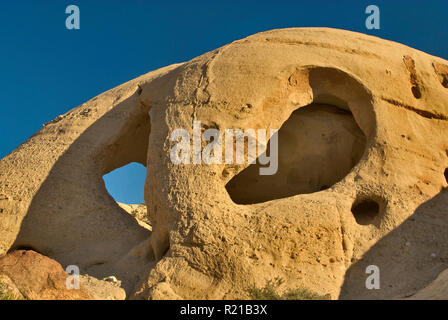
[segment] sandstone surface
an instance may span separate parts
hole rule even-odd
[[[57,261],[63,266],[78,265],[82,273],[101,279],[112,275],[121,281],[129,299],[213,299],[250,298],[246,289],[253,284],[261,287],[267,279],[284,278],[283,289],[304,287],[335,299],[381,299],[409,297],[429,285],[448,265],[448,102],[448,62],[404,45],[354,32],[323,28],[291,28],[259,33],[204,54],[192,60],[153,71],[102,94],[48,123],[38,132],[0,162],[0,254],[25,248],[32,249]],[[169,140],[173,129],[184,128],[191,133],[193,121],[201,121],[204,128],[229,129],[279,129],[279,169],[275,176],[259,176],[256,164],[172,164],[169,152],[176,142]],[[105,188],[102,176],[133,161],[147,166],[145,198],[151,230],[143,226],[114,201]],[[368,265],[377,265],[381,272],[381,290],[368,290],[365,285]]]
[[[39,254],[33,251],[18,250],[11,253],[0,258],[0,280],[2,284],[6,284],[12,294],[19,298],[30,300],[88,300],[92,299],[89,293],[83,288],[71,290],[67,288],[66,283],[68,275],[57,262]]]

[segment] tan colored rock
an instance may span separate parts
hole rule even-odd
[[[426,287],[420,290],[407,299],[412,300],[448,300],[448,270],[445,270],[439,274],[435,280]]]
[[[126,294],[124,290],[120,287],[120,283],[111,283],[110,281],[97,279],[88,275],[80,275],[80,287],[84,288],[92,297],[93,299],[98,300],[126,300]]]
[[[102,94],[49,123],[12,153],[0,161],[0,252],[30,246],[65,265],[78,265],[82,272],[98,278],[115,275],[131,298],[146,299],[181,298],[198,299],[249,298],[246,290],[252,283],[262,287],[266,280],[281,276],[289,288],[305,287],[320,294],[347,299],[393,298],[426,287],[447,265],[447,222],[448,114],[446,79],[447,61],[397,43],[353,32],[320,28],[295,28],[264,32],[237,41],[187,62],[154,71]],[[279,168],[277,176],[259,176],[253,166],[228,164],[204,164],[174,165],[170,160],[170,151],[176,142],[169,139],[173,129],[184,128],[191,134],[193,120],[201,121],[203,128],[232,129],[279,129]],[[140,162],[148,167],[145,196],[152,231],[147,230],[121,208],[106,191],[101,176],[130,162]],[[374,264],[381,269],[381,290],[366,290],[366,266]]]
[[[60,264],[38,253],[31,251],[18,250],[8,254],[0,258],[0,275],[5,282],[11,290],[13,294],[28,300],[88,300],[92,298],[84,288],[69,290],[66,286],[66,282],[68,275],[62,268]]]
[[[14,283],[8,276],[1,274],[0,275],[0,300],[6,300],[4,299],[13,300],[23,300],[24,298],[23,296],[17,287]]]
[[[182,298],[175,293],[174,292],[169,284],[165,282],[160,282],[151,288],[148,296],[153,300],[182,300]]]
[[[140,226],[141,226],[151,231],[151,224],[148,217],[146,205],[140,204],[129,204],[119,203],[118,201],[118,205],[136,219]]]

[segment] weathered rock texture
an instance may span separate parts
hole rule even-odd
[[[118,205],[136,219],[139,224],[140,225],[145,228],[149,230],[151,230],[151,223],[148,216],[147,212],[147,208],[145,204],[130,204],[118,203]]]
[[[11,279],[7,276],[3,274],[0,274],[0,300],[22,300],[26,298],[21,294],[21,292],[20,291]]]
[[[90,300],[92,298],[85,288],[69,290],[66,285],[68,275],[56,261],[32,251],[17,250],[0,258],[0,281],[7,286],[12,294],[19,298],[31,300]]]
[[[86,290],[93,299],[98,300],[126,300],[126,294],[124,290],[120,286],[119,282],[115,283],[103,280],[100,280],[90,276],[86,275],[80,275],[80,288]]]
[[[28,246],[66,265],[75,264],[85,273],[101,278],[112,274],[122,281],[129,297],[143,299],[186,298],[247,298],[246,288],[253,283],[261,287],[266,280],[279,276],[285,279],[285,287],[305,287],[333,298],[398,298],[408,296],[427,286],[448,264],[447,168],[448,164],[448,62],[400,44],[352,32],[319,28],[271,30],[237,41],[185,63],[170,66],[147,74],[100,95],[49,123],[0,163],[0,253]],[[191,129],[193,120],[199,120],[206,128],[279,129],[279,176],[259,177],[246,165],[173,165],[170,160],[170,133],[177,128]],[[131,216],[123,211],[107,192],[101,176],[130,162],[138,162],[148,167],[144,194],[153,231],[146,230]],[[367,290],[365,268],[373,263],[381,269],[381,290]]]
[[[49,258],[31,250],[16,250],[4,256],[0,257],[0,284],[7,293],[15,300],[124,300],[126,297],[126,293],[120,286],[122,282],[118,281],[112,282],[107,279],[100,280],[88,275],[79,275],[79,287],[69,289],[66,283],[76,284],[72,277],[64,271],[59,263]]]

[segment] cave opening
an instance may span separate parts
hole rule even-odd
[[[226,188],[233,201],[238,204],[254,204],[287,197],[321,191],[329,188],[346,176],[358,162],[364,153],[366,142],[366,138],[348,108],[342,108],[331,104],[313,103],[294,111],[289,118],[278,131],[278,171],[272,175],[259,175],[260,165],[258,161],[240,172],[227,183]],[[271,149],[268,143],[267,153]]]
[[[112,171],[103,176],[106,188],[109,194],[113,197],[116,202],[128,204],[140,204],[144,203],[144,188],[146,173],[146,167],[139,163],[133,162]]]
[[[378,215],[380,211],[380,207],[378,203],[373,200],[367,199],[356,203],[353,205],[351,210],[355,218],[356,222],[360,225],[365,225],[374,224]]]

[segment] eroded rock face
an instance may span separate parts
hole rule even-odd
[[[136,219],[140,226],[141,226],[149,230],[151,230],[151,223],[149,220],[148,214],[147,213],[147,209],[145,204],[129,204],[119,203],[118,201],[118,205]]]
[[[348,31],[316,28],[270,30],[237,41],[187,62],[154,71],[102,94],[49,123],[15,151],[0,161],[0,252],[29,246],[65,265],[78,265],[82,272],[101,278],[112,275],[121,280],[129,297],[142,299],[185,298],[247,298],[246,288],[254,283],[260,286],[277,276],[284,278],[287,287],[306,287],[322,295],[330,294],[332,298],[389,298],[409,295],[428,285],[447,265],[447,224],[448,112],[446,80],[447,61],[396,43]],[[276,176],[256,176],[256,165],[214,164],[172,164],[169,152],[176,142],[170,140],[171,131],[180,127],[191,132],[193,121],[201,121],[204,128],[231,129],[279,129],[279,170]],[[145,196],[152,231],[143,227],[114,202],[105,189],[101,176],[130,162],[140,162],[148,167]],[[381,270],[381,290],[366,290],[366,266],[374,264]]]
[[[111,281],[107,278],[100,280],[90,276],[86,275],[80,275],[80,287],[87,291],[91,297],[95,300],[126,300],[126,294],[124,290],[120,287],[121,283],[118,281],[115,282]]]
[[[3,274],[0,274],[0,300],[21,300],[25,299],[24,297],[19,290],[12,280],[7,276]]]
[[[225,186],[233,201],[239,204],[254,204],[282,198],[325,190],[346,176],[358,162],[365,149],[365,136],[359,128],[350,112],[335,106],[320,104],[313,104],[295,110],[283,125],[278,133],[279,138],[278,145],[278,172],[273,175],[260,175],[259,170],[262,165],[258,164],[249,167],[238,174]]]

